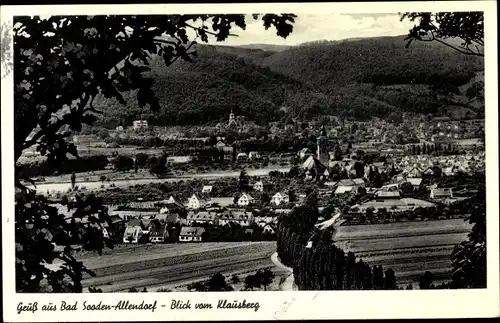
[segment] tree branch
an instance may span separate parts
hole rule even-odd
[[[153,41],[156,42],[161,43],[168,44],[176,46],[178,46],[178,43],[172,42],[174,41],[169,41],[167,40],[154,38]]]
[[[49,133],[56,133],[62,125],[64,125],[67,121],[65,117],[69,114],[67,114],[58,119],[53,123],[44,128],[42,128],[29,140],[24,142],[22,150],[24,150],[32,146],[37,143],[37,141],[45,135]],[[84,115],[82,114],[88,110],[84,108],[94,96],[92,95],[87,96],[85,91],[83,94],[83,101],[82,101],[78,110],[71,112],[74,113],[79,114],[79,116]],[[92,108],[87,109],[91,112],[91,110],[98,111]]]
[[[62,125],[66,123],[66,119],[65,121],[64,118],[61,119],[57,118],[59,119],[55,122],[49,125],[45,128],[41,128],[30,140],[24,142],[22,150],[24,150],[32,146],[37,143],[38,139],[39,139],[48,133],[53,131],[55,133]]]
[[[197,33],[198,35],[198,30],[202,27],[195,27],[191,25],[186,23],[185,25],[195,30]],[[205,29],[204,28],[204,32],[210,35],[217,36],[218,36],[218,34]],[[235,34],[228,34],[228,36],[239,37],[239,35]]]
[[[85,112],[93,112],[98,114],[102,114],[103,112],[98,110],[94,108],[93,103],[94,100],[96,96],[95,95],[91,95],[91,98],[89,103],[89,107],[83,109],[82,114],[81,112],[82,116]]]
[[[433,31],[430,31],[432,38],[428,40],[424,40],[422,39],[419,41],[426,41],[428,42],[435,41],[444,45],[448,47],[453,49],[458,52],[465,55],[475,56],[479,56],[484,57],[484,54],[477,52],[477,53],[473,51],[468,48],[465,49],[469,51],[464,51],[459,48],[452,45],[436,37]]]
[[[480,53],[477,53],[469,49],[468,50],[470,51],[464,51],[459,49],[459,48],[449,44],[437,38],[434,38],[434,40],[446,46],[455,50],[456,51],[465,55],[477,56],[484,57],[484,54]]]
[[[190,44],[186,49],[186,54],[192,47],[197,42],[195,42],[198,37],[198,35]],[[170,65],[176,62],[180,57],[180,55],[176,55],[176,57],[172,60],[169,62],[169,66]]]

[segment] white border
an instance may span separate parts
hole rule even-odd
[[[3,287],[4,321],[46,322],[51,321],[100,321],[215,320],[317,319],[410,318],[438,318],[495,317],[500,315],[499,292],[499,266],[498,149],[497,52],[496,1],[443,1],[437,2],[332,3],[227,4],[161,5],[102,5],[40,6],[1,6],[1,21],[12,21],[13,15],[64,15],[192,13],[271,13],[320,14],[329,12],[336,13],[393,13],[411,11],[485,11],[485,46],[486,111],[486,140],[487,234],[488,238],[487,259],[488,288],[483,290],[388,291],[261,292],[181,293],[61,294],[16,294],[14,279],[14,215],[13,190],[14,185],[13,156],[13,74],[1,80],[2,90],[1,126],[2,124],[2,165]],[[69,302],[101,299],[105,303],[116,303],[120,300],[143,301],[157,301],[168,307],[157,309],[154,313],[145,311],[71,312],[43,312],[39,309],[34,316],[27,313],[16,315],[16,307],[19,302],[58,303],[63,299]],[[169,304],[172,299],[199,301],[216,303],[219,298],[258,301],[261,305],[257,312],[251,310],[169,310]]]

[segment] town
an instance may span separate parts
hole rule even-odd
[[[377,120],[362,122],[343,120],[333,117],[327,120],[316,120],[306,124],[297,122],[256,129],[248,122],[230,112],[227,123],[217,125],[220,133],[232,129],[237,135],[230,139],[216,132],[212,137],[189,137],[181,133],[163,140],[162,128],[151,127],[142,119],[127,127],[120,127],[114,131],[91,130],[99,134],[74,135],[74,140],[83,159],[104,161],[96,163],[83,162],[72,183],[60,183],[70,174],[62,174],[57,177],[43,176],[43,166],[30,168],[40,180],[36,187],[54,201],[53,205],[71,221],[72,217],[70,205],[76,202],[80,193],[90,190],[105,202],[112,221],[102,228],[104,237],[116,244],[140,244],[275,241],[278,217],[303,204],[312,194],[316,199],[320,213],[317,226],[324,228],[333,216],[340,213],[344,220],[343,226],[448,220],[465,218],[468,214],[461,202],[472,196],[485,181],[484,120],[453,120],[442,118],[394,123]],[[199,127],[198,132],[211,132],[211,128]],[[36,159],[36,154],[26,154],[26,160]],[[54,203],[62,198],[67,204]],[[268,145],[268,141],[281,144]]]

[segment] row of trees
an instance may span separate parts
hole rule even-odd
[[[59,174],[69,174],[73,172],[85,172],[103,170],[105,169],[109,162],[107,156],[103,155],[95,155],[91,156],[85,156],[73,159],[68,159],[56,167],[46,160],[38,161],[18,165],[18,169],[21,176],[29,177],[49,176]]]
[[[220,273],[216,273],[207,280],[205,281],[201,281],[190,284],[187,288],[190,291],[233,291],[234,289],[233,285],[241,283],[240,277],[235,274],[227,281],[225,276]],[[254,274],[250,274],[246,276],[243,282],[244,284],[243,290],[250,290],[259,289],[263,286],[265,291],[273,281],[276,275],[268,268],[257,270]]]
[[[397,289],[396,280],[392,268],[384,271],[382,267],[377,267],[372,268],[361,260],[357,260],[352,252],[347,253],[333,245],[330,233],[316,231],[314,225],[318,217],[317,208],[312,204],[298,207],[288,215],[280,218],[277,234],[277,252],[282,262],[293,269],[296,284],[300,290],[339,290],[362,289]],[[312,242],[312,247],[305,246]]]

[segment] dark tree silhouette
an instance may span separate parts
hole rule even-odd
[[[75,172],[72,172],[71,177],[71,183],[72,189],[74,189],[76,184],[76,176]]]
[[[129,171],[130,170],[134,167],[134,163],[133,159],[127,156],[118,156],[113,160],[113,164],[116,170],[123,172]]]
[[[165,152],[157,159],[157,160],[155,164],[153,164],[150,168],[150,173],[156,175],[157,177],[161,177],[165,176],[168,172],[167,162],[168,158]]]
[[[147,167],[148,155],[143,153],[138,153],[136,156],[135,160],[138,167],[140,168]]]
[[[244,283],[245,287],[244,286],[245,290],[252,290],[255,288],[260,288],[261,286],[261,281],[257,275],[253,274],[254,275],[249,275],[245,277]]]
[[[265,292],[266,291],[268,286],[272,283],[275,277],[275,275],[270,269],[266,268],[262,271],[258,271],[256,274],[257,278],[258,276],[261,283],[264,287]]]
[[[245,169],[241,170],[239,178],[239,185],[241,189],[245,189],[248,187],[249,183],[249,177]]]
[[[405,19],[417,22],[414,28],[410,30],[406,39],[408,41],[406,47],[410,46],[412,41],[433,41],[438,42],[463,54],[484,57],[484,16],[483,12],[443,12],[439,13],[421,12],[409,12],[401,15],[401,21]],[[448,41],[450,39],[457,39],[461,40],[461,45],[456,45]]]
[[[385,271],[384,289],[389,290],[393,290],[397,289],[396,280],[394,271],[390,268]]]
[[[419,288],[422,290],[430,289],[434,278],[433,274],[429,271],[427,271],[421,276],[420,277],[419,284]]]
[[[231,282],[234,284],[236,284],[240,282],[239,276],[235,274],[231,277]]]
[[[487,279],[486,270],[486,197],[484,184],[478,190],[474,197],[469,200],[463,207],[470,212],[470,216],[465,220],[470,222],[473,226],[467,240],[456,246],[451,256],[454,273],[452,279],[452,287],[457,288],[486,288]]]

